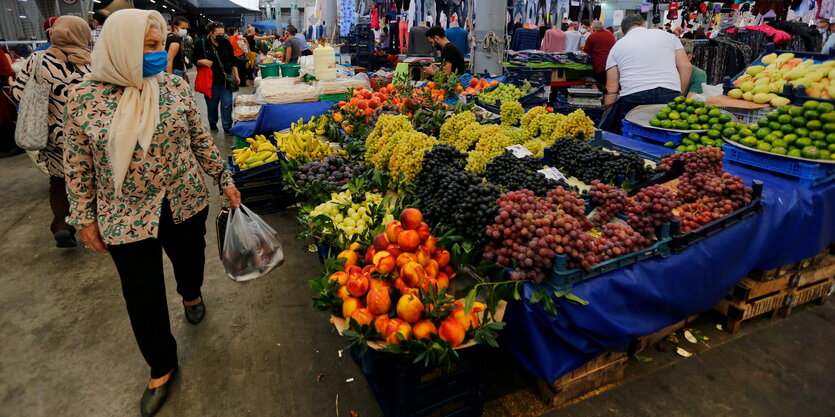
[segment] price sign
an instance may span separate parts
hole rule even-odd
[[[504,149],[509,150],[518,158],[522,158],[526,156],[531,156],[532,154],[529,150],[525,148],[521,145],[518,144],[516,145],[509,146]]]
[[[566,180],[566,177],[557,169],[552,167],[548,167],[537,171],[541,173],[547,178],[557,180],[557,181],[562,180]]]

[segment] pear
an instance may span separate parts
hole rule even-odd
[[[792,69],[786,76],[792,80],[796,80],[799,79],[803,77],[807,74],[807,70],[804,68],[799,67]]]
[[[756,85],[753,90],[750,91],[755,95],[763,93],[767,94],[771,91],[768,84],[761,84],[760,85]]]
[[[745,92],[742,96],[742,99],[748,101],[753,101],[754,95],[752,92],[748,91],[749,92]]]
[[[835,85],[830,85],[832,86],[827,87],[827,90],[830,96],[831,97],[835,97]]]
[[[733,89],[729,91],[727,95],[732,98],[736,99],[740,99],[743,95],[743,91],[742,90],[737,88],[738,89]]]
[[[760,94],[756,94],[753,96],[753,100],[755,103],[762,104],[769,103],[771,100],[771,96],[768,94],[762,93],[758,93]]]
[[[767,65],[769,65],[773,63],[778,57],[776,53],[770,53],[772,54],[765,55],[761,60],[762,64]]]
[[[787,83],[784,81],[777,81],[770,84],[769,85],[769,90],[772,92],[778,93],[782,93],[783,91],[784,85]]]
[[[761,78],[754,81],[755,86],[764,85],[766,85],[770,83],[770,79],[768,78]]]
[[[816,82],[823,78],[823,74],[819,72],[815,71],[811,71],[809,72],[803,76],[804,79],[809,80],[813,82]]]
[[[740,89],[744,92],[750,92],[755,86],[754,82],[750,81],[746,81],[740,85]]]
[[[745,72],[746,74],[751,75],[753,76],[758,74],[763,71],[766,67],[759,65],[755,65],[748,67]]]

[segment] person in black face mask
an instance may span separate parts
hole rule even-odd
[[[466,67],[463,54],[458,47],[457,47],[447,39],[443,28],[439,26],[435,26],[426,31],[426,37],[435,48],[441,51],[441,55],[442,65],[440,71],[433,65],[428,66],[424,70],[427,74],[432,75],[439,71],[446,75],[454,74],[461,75],[466,72]]]
[[[234,52],[225,35],[223,23],[212,22],[207,25],[208,36],[195,44],[194,59],[197,65],[211,68],[213,76],[212,91],[211,98],[206,95],[207,112],[210,130],[214,132],[218,131],[217,125],[218,119],[218,105],[220,110],[224,132],[229,136],[232,125],[232,110],[233,104],[232,93],[237,90],[240,80],[237,67],[234,66]]]

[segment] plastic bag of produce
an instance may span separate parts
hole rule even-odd
[[[234,107],[233,112],[233,119],[237,121],[253,121],[257,119],[261,106],[259,105],[249,106],[251,105],[246,105],[242,106],[238,106]]]
[[[241,282],[253,280],[267,273],[284,261],[283,249],[276,231],[258,216],[242,205],[238,208],[231,209],[228,218],[221,252],[222,261],[228,277],[234,281]]]

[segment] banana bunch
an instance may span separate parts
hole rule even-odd
[[[327,118],[321,115],[318,119],[318,123],[315,131],[316,135],[325,135],[326,131]]]
[[[243,170],[274,161],[278,158],[276,147],[262,135],[256,135],[255,139],[251,138],[246,139],[250,146],[232,151],[235,163]]]
[[[347,154],[342,150],[336,150],[331,148],[328,143],[315,139],[314,132],[317,126],[308,121],[308,124],[302,125],[294,125],[288,133],[274,132],[274,136],[279,147],[283,151],[287,158],[293,159],[320,160],[329,155],[336,154],[345,156]]]

